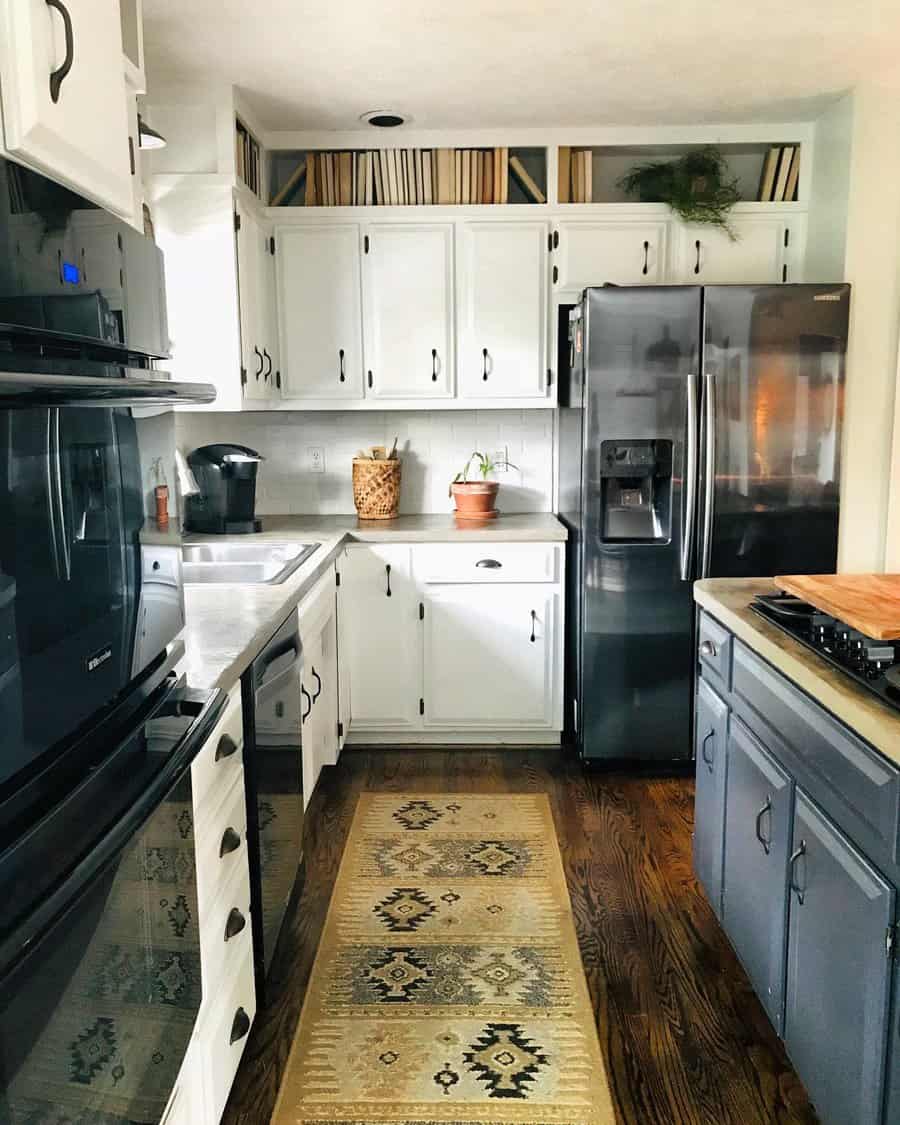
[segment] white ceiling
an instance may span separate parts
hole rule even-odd
[[[395,108],[414,116],[416,128],[451,128],[808,120],[835,96],[864,77],[894,68],[900,48],[900,2],[889,0],[432,0],[144,0],[145,42],[151,93],[166,81],[236,84],[265,129],[351,129],[363,111]]]

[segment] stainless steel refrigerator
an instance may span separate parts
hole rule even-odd
[[[694,667],[693,580],[708,576],[752,576],[833,571],[836,567],[841,429],[850,286],[834,285],[590,288],[570,314],[568,371],[560,383],[559,457],[560,513],[570,532],[565,722],[583,757],[590,759],[689,759]]]

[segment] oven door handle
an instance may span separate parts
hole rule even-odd
[[[258,678],[256,690],[258,691],[298,663],[301,655],[299,637],[288,648],[260,658],[256,668]],[[290,660],[283,660],[289,655]]]
[[[61,564],[57,568],[58,578],[71,582],[71,555],[66,524],[63,482],[59,408],[55,407],[50,409],[50,439],[49,443],[50,455],[51,504],[55,504],[56,512],[53,529],[57,539],[57,557]]]
[[[217,688],[208,697],[186,732],[172,749],[166,762],[139,797],[91,850],[0,944],[0,981],[16,968],[38,938],[55,924],[91,883],[95,881],[116,859],[170,792],[183,778],[224,712],[229,697]],[[182,684],[172,687],[172,693],[181,692]]]

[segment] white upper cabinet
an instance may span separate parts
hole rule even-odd
[[[244,398],[256,401],[269,399],[277,393],[276,367],[278,354],[276,301],[274,288],[274,259],[271,252],[271,234],[263,222],[248,208],[237,204],[237,260]]]
[[[727,233],[709,225],[697,226],[678,224],[677,229],[673,280],[685,284],[765,284],[799,280],[790,270],[791,254],[792,222],[784,217],[750,216],[732,216],[729,222],[737,237],[733,241]]]
[[[543,396],[546,391],[547,348],[547,251],[548,225],[542,222],[518,223],[464,223],[459,230],[457,273],[460,317],[458,355],[459,393],[464,398],[514,398]]]
[[[564,220],[559,223],[554,234],[554,275],[557,289],[579,291],[583,288],[611,283],[619,285],[649,285],[663,282],[666,278],[667,237],[670,224],[664,220],[648,222],[605,219],[596,221]]]
[[[367,396],[379,399],[440,399],[454,396],[453,224],[449,223],[371,224],[364,231],[368,251],[363,254],[365,344]]]
[[[14,157],[124,217],[131,218],[134,203],[129,138],[119,7],[117,0],[0,0],[0,75],[5,150]]]
[[[282,391],[284,398],[308,398],[328,400],[361,399],[363,395],[362,316],[359,226],[353,225],[280,226],[276,232],[278,306],[281,329],[281,353]]]

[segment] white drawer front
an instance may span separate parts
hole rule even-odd
[[[220,982],[220,991],[198,1030],[198,1046],[203,1062],[206,1115],[203,1122],[216,1125],[220,1120],[246,1044],[250,1025],[255,1017],[256,1007],[252,944],[247,942],[245,954],[228,980]]]
[[[234,871],[232,877],[213,902],[200,912],[200,942],[204,1003],[215,1003],[224,982],[232,979],[235,966],[242,958],[245,947],[252,948],[249,868],[245,863],[243,868]]]
[[[203,825],[197,844],[197,890],[200,915],[204,917],[238,870],[244,870],[248,868],[246,798],[243,772],[238,775],[225,800]]]
[[[506,582],[557,582],[560,576],[559,549],[555,544],[517,544],[483,542],[472,544],[453,544],[418,546],[413,548],[413,567],[417,580],[427,582],[499,583]]]
[[[224,714],[192,765],[192,782],[195,819],[199,824],[209,811],[220,803],[242,771],[243,730],[240,685],[233,688]]]

